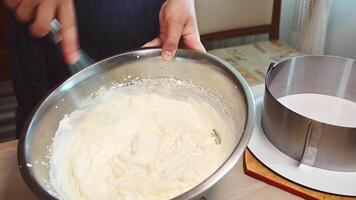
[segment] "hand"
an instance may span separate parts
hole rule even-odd
[[[143,47],[162,46],[162,58],[165,60],[171,60],[175,55],[181,36],[184,45],[188,48],[202,51],[206,51],[200,40],[199,30],[198,29],[195,11],[194,0],[167,0],[162,6],[159,14],[160,32],[160,36],[145,44]]]
[[[29,30],[31,34],[37,37],[42,37],[46,35],[49,31],[50,24],[53,19],[56,18],[58,19],[62,26],[60,34],[62,38],[62,42],[61,42],[63,54],[65,60],[68,64],[72,64],[79,59],[79,48],[77,32],[75,13],[74,5],[72,0],[4,0],[6,5],[12,10],[14,10],[17,19],[22,22],[29,22],[33,21],[31,25]]]

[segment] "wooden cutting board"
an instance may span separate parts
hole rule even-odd
[[[286,191],[301,197],[305,199],[311,199],[334,200],[347,200],[356,199],[352,197],[340,196],[321,192],[311,189],[305,187],[298,184],[292,182],[282,177],[276,173],[272,171],[264,165],[247,149],[244,155],[244,172],[248,175],[255,178]],[[355,184],[355,190],[356,188],[356,182]]]

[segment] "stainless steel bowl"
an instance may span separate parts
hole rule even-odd
[[[176,59],[170,62],[162,61],[160,57],[161,53],[161,49],[143,49],[118,55],[94,64],[71,77],[54,90],[38,107],[28,122],[19,143],[18,156],[20,170],[25,181],[34,193],[43,199],[57,199],[57,195],[49,183],[49,153],[53,138],[58,126],[59,122],[66,114],[70,113],[78,107],[81,101],[97,90],[102,87],[111,87],[113,84],[125,82],[130,77],[150,78],[165,77],[174,77],[187,79],[191,80],[194,84],[214,92],[222,97],[225,103],[235,114],[234,118],[238,125],[238,129],[233,137],[227,139],[235,141],[235,148],[231,150],[230,154],[222,166],[209,177],[194,188],[178,196],[173,199],[192,199],[198,197],[223,177],[236,163],[241,156],[246,147],[252,132],[255,111],[254,106],[254,101],[250,90],[244,78],[230,65],[218,58],[209,54],[195,51],[185,50],[178,50]]]

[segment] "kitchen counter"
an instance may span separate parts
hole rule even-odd
[[[205,195],[207,200],[215,199],[219,200],[222,199],[226,200],[247,199],[245,200],[260,199],[268,200],[277,199],[300,199],[300,198],[260,181],[245,175],[243,171],[243,159],[241,158],[237,165],[218,183]],[[17,148],[18,140],[8,142],[0,143],[0,200],[32,200],[36,199],[24,182],[17,166]],[[253,90],[256,97],[263,93],[263,85],[253,86]]]
[[[0,145],[0,200],[34,200],[36,199],[29,189],[25,184],[21,177],[20,172],[17,166],[17,148],[18,140],[2,143]]]

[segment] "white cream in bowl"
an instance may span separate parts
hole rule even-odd
[[[84,108],[73,112],[67,116],[60,122],[52,148],[50,167],[50,181],[61,199],[70,200],[93,199],[97,200],[116,199],[134,200],[143,199],[170,199],[193,188],[214,173],[223,163],[232,151],[235,143],[234,136],[235,124],[224,110],[223,106],[214,98],[209,97],[208,93],[187,83],[171,79],[153,80],[144,81],[139,84],[111,89],[100,93],[93,101]]]

